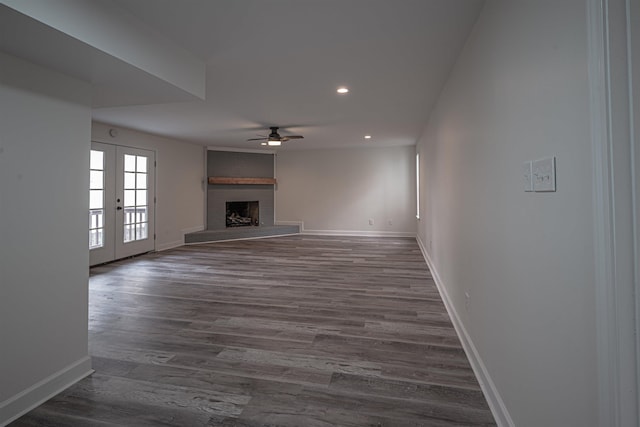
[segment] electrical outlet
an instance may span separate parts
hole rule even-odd
[[[539,192],[556,192],[555,157],[549,157],[538,160],[532,162],[532,170],[534,187],[534,191]]]
[[[374,219],[369,219],[369,225],[372,226],[374,225]]]
[[[532,165],[532,161],[527,161],[522,164],[522,181],[523,187],[525,192],[533,192],[534,190],[533,180]]]

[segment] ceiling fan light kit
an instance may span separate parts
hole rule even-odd
[[[305,138],[301,135],[297,135],[281,136],[278,132],[279,127],[272,126],[274,127],[270,127],[271,133],[267,137],[255,138],[248,139],[247,141],[262,141],[261,145],[265,145],[266,140],[266,145],[271,146],[280,146],[282,142],[285,142],[292,139],[301,139]]]

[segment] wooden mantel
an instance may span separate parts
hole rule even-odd
[[[251,184],[264,185],[273,185],[277,184],[276,180],[275,178],[255,177],[208,177],[208,184],[231,184],[238,185],[236,184],[245,185]]]

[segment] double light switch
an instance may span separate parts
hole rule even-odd
[[[556,166],[555,157],[548,157],[537,160],[524,162],[522,166],[522,178],[524,190],[526,192],[556,192],[556,179],[555,172]]]

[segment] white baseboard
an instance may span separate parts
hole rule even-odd
[[[515,425],[495,385],[472,340],[460,318],[432,261],[429,254],[419,236],[416,237],[417,242],[430,270],[442,299],[466,354],[469,360],[475,375],[481,387],[496,422],[499,427],[513,427]]]
[[[411,232],[399,232],[377,231],[342,230],[308,230],[306,229],[301,231],[301,234],[306,235],[331,236],[368,237],[408,237],[412,238],[415,237],[415,233]]]
[[[85,356],[74,363],[53,374],[14,396],[0,403],[0,427],[5,426],[38,406],[75,383],[94,372],[91,367],[91,360],[89,356]]]
[[[276,221],[275,220],[274,225],[288,225],[299,226],[300,230],[302,231],[304,228],[304,222],[302,221]]]
[[[315,230],[305,229],[303,221],[276,221],[275,225],[297,225],[300,229],[300,234],[307,235],[329,236],[374,237],[408,237],[412,238],[416,236],[414,232],[374,231],[346,230]]]
[[[156,247],[156,252],[166,251],[167,250],[179,247],[184,245],[184,237],[182,241],[178,240],[161,244]]]
[[[201,226],[197,226],[184,229],[181,230],[182,235],[183,235],[195,232],[203,231],[205,230],[205,226],[203,225],[199,225]]]
[[[160,244],[157,245],[155,250],[158,252],[180,247],[185,245],[185,235],[190,233],[202,231],[205,229],[204,226],[196,226],[198,227],[193,227],[181,230],[181,240],[177,240]]]

